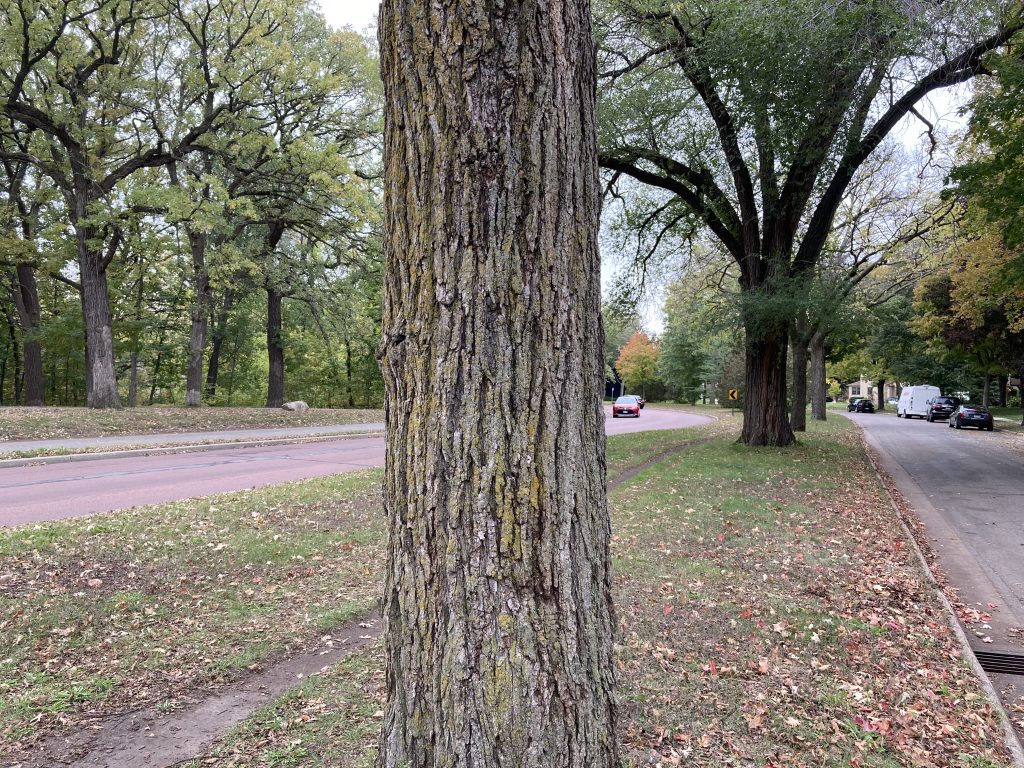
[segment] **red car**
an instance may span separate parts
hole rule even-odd
[[[613,418],[617,418],[620,416],[628,416],[639,417],[640,413],[641,405],[637,396],[629,395],[618,397],[614,403],[612,409]]]

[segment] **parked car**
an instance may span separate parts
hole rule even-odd
[[[646,404],[646,399],[640,396],[635,396],[637,399],[640,408],[643,409]]]
[[[917,385],[903,388],[900,395],[897,406],[897,417],[910,418],[914,416],[921,418],[927,417],[931,401],[943,395],[939,388],[931,385]]]
[[[949,427],[959,429],[970,426],[988,430],[993,431],[994,427],[993,416],[987,409],[979,406],[960,405],[956,411],[949,418]]]
[[[633,395],[624,395],[616,399],[613,405],[612,410],[613,419],[621,416],[630,416],[639,417],[641,406],[638,397]]]
[[[851,401],[848,405],[848,412],[867,413],[874,413],[875,411],[873,403],[870,399],[861,398]]]
[[[926,420],[931,423],[937,420],[942,420],[949,419],[952,414],[957,410],[961,403],[959,398],[948,396],[940,396],[933,399],[929,404]]]

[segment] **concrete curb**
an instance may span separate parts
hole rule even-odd
[[[117,458],[199,452],[215,450],[248,448],[272,445],[282,445],[384,436],[382,430],[373,432],[347,432],[343,433],[236,441],[228,441],[177,445],[173,446],[110,450],[87,453],[46,455],[0,460],[0,469],[36,465],[81,462]]]
[[[964,660],[969,663],[994,709],[998,714],[1004,733],[1004,740],[1013,760],[1014,768],[1024,768],[1024,750],[995,688],[975,656],[968,639],[956,616],[955,610],[935,577],[917,540],[904,518],[883,476],[883,472],[876,460],[872,449],[865,439],[863,430],[860,430],[862,443],[869,461],[904,532],[924,571],[928,582],[947,613],[948,623],[962,646]]]

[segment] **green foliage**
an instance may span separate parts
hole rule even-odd
[[[290,396],[317,405],[379,403],[382,393],[374,353],[379,331],[379,148],[381,88],[370,41],[349,30],[333,31],[306,0],[228,0],[218,4],[121,1],[91,5],[68,0],[64,29],[60,13],[41,14],[35,3],[0,3],[0,102],[0,155],[7,178],[0,190],[0,319],[11,318],[0,354],[10,370],[0,380],[0,398],[12,400],[17,359],[24,333],[13,310],[5,271],[17,262],[32,264],[39,284],[46,391],[49,403],[82,404],[85,390],[82,308],[72,284],[79,279],[81,260],[74,232],[86,232],[89,249],[106,252],[103,273],[113,325],[115,369],[123,396],[137,388],[139,402],[180,402],[184,396],[190,325],[207,321],[206,365],[219,344],[219,380],[210,402],[259,403],[264,393],[267,370],[265,290],[271,288],[285,296],[283,338]],[[90,203],[84,212],[70,206],[82,176]]]
[[[994,82],[985,83],[978,91],[972,105],[973,110],[969,134],[974,149],[965,161],[952,174],[958,193],[969,195],[990,221],[1001,226],[1005,244],[1011,248],[1024,244],[1024,210],[1021,205],[1024,195],[1024,41],[1018,41],[1016,47],[1002,55],[990,57],[987,63],[994,73]]]
[[[628,390],[632,392],[639,392],[645,396],[647,388],[656,384],[659,380],[658,376],[660,353],[660,346],[651,340],[645,333],[639,331],[634,333],[622,348],[616,361],[615,367],[621,376]]]
[[[676,401],[694,404],[699,398],[702,391],[705,358],[700,349],[698,342],[690,337],[686,328],[679,324],[669,324],[662,339],[662,347],[658,371],[661,379],[665,384]]]

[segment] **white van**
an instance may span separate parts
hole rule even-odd
[[[909,386],[902,389],[897,406],[897,417],[910,418],[914,416],[921,418],[926,418],[930,404],[936,398],[942,395],[938,387],[927,385],[919,385],[917,386]]]

